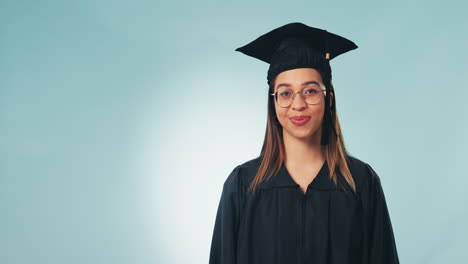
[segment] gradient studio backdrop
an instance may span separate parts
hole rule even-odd
[[[394,1],[380,5],[363,1],[358,5],[304,1],[275,4],[271,1],[225,3],[192,1],[178,2],[88,0],[84,1],[1,1],[0,9],[0,264],[75,263],[207,263],[215,216],[223,182],[234,166],[257,156],[261,148],[266,122],[266,64],[233,50],[275,27],[297,21],[338,33],[352,40],[360,47],[331,61],[338,109],[347,146],[352,154],[372,165],[381,177],[402,263],[461,263],[466,259],[468,210],[466,193],[468,178],[465,166],[468,156],[467,125],[468,20],[464,11],[468,6],[452,3]]]

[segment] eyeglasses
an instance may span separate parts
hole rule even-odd
[[[286,87],[280,87],[276,92],[271,94],[275,99],[279,106],[284,107],[289,107],[294,100],[296,94],[299,93],[304,101],[308,104],[317,104],[320,100],[322,91],[325,97],[326,95],[326,88],[322,85],[320,86],[316,85],[312,85],[295,92],[291,89]]]

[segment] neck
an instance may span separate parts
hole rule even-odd
[[[314,165],[321,164],[325,161],[325,146],[320,145],[321,133],[321,129],[310,138],[298,138],[294,137],[287,133],[283,133],[283,140],[285,149],[286,159],[286,163],[291,166],[298,167]]]

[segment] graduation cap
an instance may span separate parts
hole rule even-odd
[[[329,64],[330,60],[346,52],[358,48],[355,43],[345,38],[322,29],[311,27],[299,22],[294,22],[282,26],[262,35],[251,42],[235,50],[270,64],[268,71],[267,80],[269,85],[274,77],[283,71],[298,68],[322,68],[327,65],[320,64]]]
[[[323,81],[326,88],[326,92],[324,124],[325,128],[323,131],[322,144],[328,144],[328,129],[332,128],[336,131],[334,127],[331,123],[331,114],[329,104],[329,92],[331,88],[331,68],[329,62],[332,59],[342,54],[358,47],[355,43],[341,36],[331,33],[326,30],[308,26],[302,23],[294,22],[285,25],[266,33],[249,43],[234,50],[270,64],[267,76],[267,82],[270,86],[273,78],[281,72],[297,68],[313,68],[317,69],[321,72]]]

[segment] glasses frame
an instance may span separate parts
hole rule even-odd
[[[272,96],[274,96],[274,99],[277,104],[281,107],[286,108],[291,106],[294,101],[296,95],[298,92],[305,103],[310,105],[314,105],[320,102],[321,98],[320,96],[316,102],[312,103],[307,103],[304,96],[302,92],[303,90],[308,88],[309,87],[305,87],[300,90],[296,91],[293,93],[293,97],[290,104],[287,106],[281,106],[278,102],[277,96],[278,92],[278,90],[273,93],[269,94]],[[322,85],[320,85],[320,89],[323,93],[325,98],[326,94],[326,88]]]

